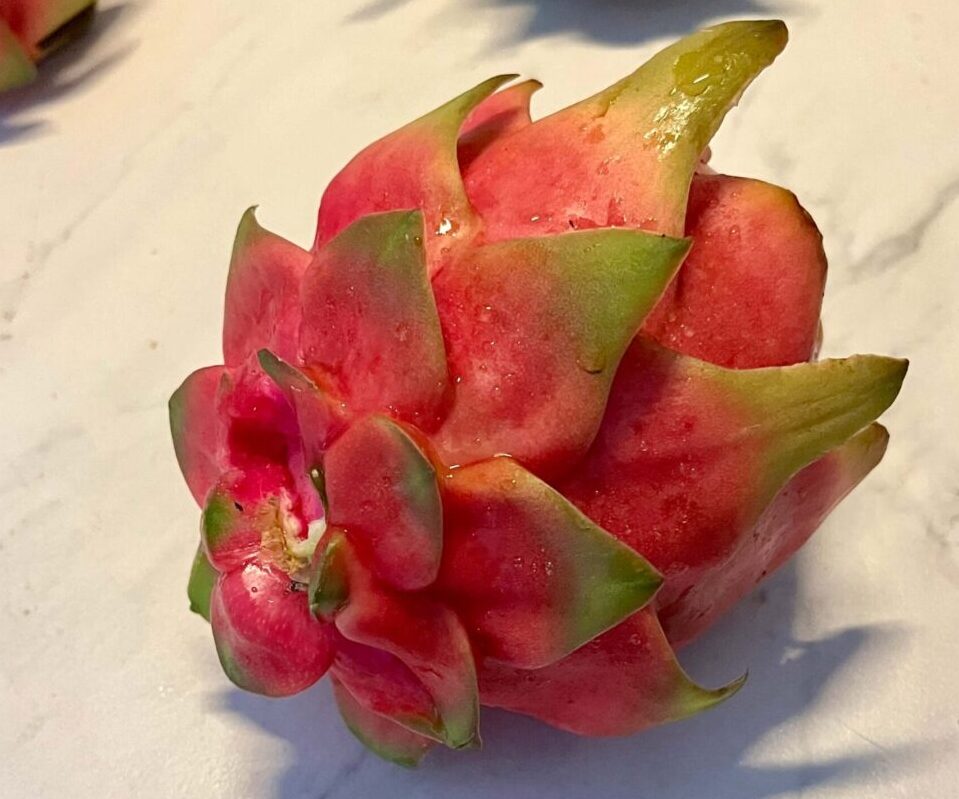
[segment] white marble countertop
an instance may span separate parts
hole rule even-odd
[[[959,94],[959,5],[947,0],[722,0],[654,3],[601,0],[363,0],[356,2],[169,0],[162,2],[105,2],[91,37],[47,65],[40,83],[2,102],[0,126],[0,452],[0,565],[0,797],[266,797],[336,799],[353,796],[688,799],[955,797],[959,791],[959,450],[954,425],[959,419]],[[782,16],[791,24],[792,44],[728,120],[714,144],[714,164],[724,171],[764,178],[793,187],[822,226],[832,267],[824,317],[828,354],[868,351],[909,356],[913,363],[902,397],[884,420],[893,432],[886,461],[828,522],[804,553],[682,657],[695,677],[714,684],[749,667],[751,680],[733,701],[705,716],[625,740],[585,741],[503,713],[484,714],[484,752],[434,754],[418,772],[403,772],[365,754],[336,718],[326,684],[290,701],[267,700],[233,691],[219,671],[205,622],[187,612],[184,590],[198,516],[175,465],[167,428],[165,400],[189,369],[217,360],[221,298],[234,227],[244,207],[258,202],[263,223],[300,243],[310,242],[319,193],[337,168],[362,145],[493,73],[516,70],[546,82],[533,107],[540,114],[600,88],[633,68],[669,37],[717,18]]]

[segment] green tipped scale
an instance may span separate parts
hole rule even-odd
[[[241,364],[259,347],[269,348],[280,358],[295,360],[299,322],[299,287],[311,259],[310,254],[262,227],[256,219],[256,207],[251,207],[244,213],[237,230],[230,262],[225,298],[223,345],[225,363],[231,366]],[[266,341],[255,340],[253,336],[264,330],[270,331]]]
[[[434,701],[440,721],[443,742],[452,748],[461,748],[472,745],[479,739],[478,722],[479,706],[475,669],[468,635],[456,615],[451,609],[427,595],[392,591],[377,581],[364,565],[344,534],[337,532],[332,535],[319,560],[319,569],[310,586],[310,604],[334,624],[338,632],[351,641],[389,653],[404,663],[421,682]]]
[[[456,399],[435,440],[446,462],[462,465],[506,451],[538,472],[550,473],[550,464],[571,462],[583,455],[601,421],[608,391],[623,352],[679,267],[690,242],[636,231],[610,229],[569,233],[547,238],[516,240],[480,247],[443,271],[432,283],[443,322]]]
[[[305,275],[301,291],[303,307],[300,348],[304,362],[311,369],[323,375],[356,413],[382,411],[427,428],[434,425],[448,390],[448,373],[440,324],[427,273],[422,214],[418,212],[393,212],[368,216],[350,225],[319,253]],[[417,365],[415,370],[396,370],[393,364],[406,362]]]
[[[700,31],[661,51],[632,74],[599,93],[490,145],[470,166],[466,179],[468,193],[483,217],[488,237],[497,239],[531,235],[551,235],[585,225],[639,227],[673,235],[682,233],[689,184],[705,147],[727,113],[755,77],[773,61],[786,44],[787,34],[782,21],[731,22]],[[520,153],[540,151],[540,157],[520,159]],[[496,202],[505,192],[510,202]]]
[[[494,659],[532,670],[555,662],[648,604],[662,583],[662,576],[642,557],[591,522],[558,493],[509,458],[497,458],[454,471],[444,483],[444,502],[447,512],[446,554],[438,586],[454,607],[460,608],[467,626],[476,629],[480,648]]]
[[[187,592],[191,611],[210,621],[210,598],[218,573],[213,567],[203,551],[202,547],[198,547],[191,569]]]
[[[347,423],[344,403],[334,401],[328,393],[324,392],[310,376],[282,360],[267,349],[261,349],[257,354],[258,365],[274,382],[286,397],[296,416],[299,434],[311,469],[317,470],[314,480],[323,480],[321,472],[318,468],[324,452],[343,430]],[[322,483],[316,487],[325,496],[325,487]]]
[[[404,208],[420,208],[424,213],[426,245],[430,253],[430,269],[437,272],[450,258],[451,250],[468,243],[479,231],[481,225],[464,187],[457,161],[457,140],[460,129],[472,111],[498,88],[517,76],[504,74],[487,80],[369,147],[352,160],[334,179],[326,191],[320,208],[315,248],[319,249],[357,219],[370,214]]]
[[[418,446],[399,426],[385,417],[374,415],[357,422],[331,447],[324,460],[327,500],[330,523],[348,531],[352,540],[364,551],[366,560],[379,578],[387,584],[402,590],[417,590],[429,587],[437,579],[443,547],[443,509],[435,470]]]
[[[493,78],[365,149],[333,180],[322,199],[316,241],[309,252],[265,230],[248,210],[237,231],[227,287],[224,365],[193,373],[170,400],[171,425],[178,461],[204,516],[188,592],[192,609],[210,620],[223,670],[241,688],[271,695],[296,694],[330,671],[336,703],[347,726],[370,750],[400,765],[416,765],[433,745],[477,746],[481,705],[502,707],[582,735],[623,735],[701,713],[739,692],[744,676],[714,690],[698,685],[684,672],[673,650],[701,632],[794,552],[883,456],[889,435],[875,421],[896,398],[907,368],[903,360],[872,355],[813,362],[826,266],[820,233],[791,193],[767,183],[702,171],[702,151],[742,91],[781,52],[787,38],[782,22],[721,24],[680,40],[611,88],[540,121],[531,121],[529,99],[541,84]]]
[[[355,698],[335,676],[331,676],[334,696],[341,715],[347,727],[361,743],[383,759],[408,768],[417,766],[433,744],[432,740],[408,730],[385,717],[369,711]]]
[[[329,535],[316,550],[312,570],[312,575],[308,588],[308,599],[310,611],[318,618],[332,619],[337,611],[345,605],[349,597],[349,543],[343,531],[330,531]]]

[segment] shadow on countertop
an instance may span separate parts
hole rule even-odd
[[[291,763],[279,774],[273,795],[279,799],[344,799],[355,796],[379,797],[387,784],[391,795],[425,797],[455,796],[469,799],[502,796],[511,799],[578,799],[595,794],[608,799],[766,799],[833,782],[854,783],[860,775],[878,768],[904,768],[923,752],[917,748],[889,749],[864,741],[864,754],[780,765],[749,763],[751,747],[819,701],[831,678],[863,656],[899,646],[904,632],[887,626],[851,628],[816,641],[797,640],[791,633],[799,585],[794,561],[762,586],[698,642],[682,652],[681,660],[695,678],[715,686],[750,668],[750,677],[743,690],[724,705],[698,717],[623,739],[585,739],[558,731],[530,719],[487,709],[483,711],[484,750],[477,752],[434,751],[417,771],[407,772],[368,755],[341,725],[325,680],[308,693],[285,700],[271,700],[231,690],[218,695],[214,711],[240,715],[271,735],[287,740],[293,751]]]
[[[528,8],[527,22],[503,32],[498,44],[515,44],[523,40],[573,32],[584,38],[615,45],[632,45],[669,35],[683,35],[716,18],[733,15],[773,14],[790,7],[787,0],[452,0],[465,24],[471,15],[483,10],[498,7]],[[348,21],[357,23],[376,20],[401,9],[414,0],[368,0],[366,4],[346,17]]]
[[[0,147],[26,137],[39,134],[50,126],[49,122],[32,113],[67,94],[93,82],[128,56],[136,46],[128,43],[121,47],[112,47],[108,55],[98,55],[98,49],[115,33],[118,22],[134,13],[136,7],[128,2],[98,10],[93,16],[88,28],[82,35],[51,54],[39,64],[37,78],[32,83],[0,95]],[[34,118],[18,120],[29,115]]]

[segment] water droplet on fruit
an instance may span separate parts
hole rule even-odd
[[[513,558],[513,566],[516,568],[522,568],[524,563],[524,559],[520,556],[518,556]]]
[[[685,53],[678,57],[673,67],[674,77],[678,89],[688,96],[698,96],[704,93],[718,76],[724,71],[725,67],[722,56],[718,61],[707,52],[699,51]]]
[[[257,593],[258,591],[258,587],[254,586],[252,586],[251,589],[251,593]]]

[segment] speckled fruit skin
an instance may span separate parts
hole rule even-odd
[[[456,749],[478,745],[480,706],[503,707],[585,736],[623,735],[702,712],[738,691],[742,678],[712,691],[690,681],[673,654],[787,559],[881,459],[889,436],[875,421],[894,401],[905,374],[906,361],[871,355],[816,361],[826,266],[819,231],[791,192],[756,180],[717,174],[703,163],[708,142],[741,93],[787,43],[782,22],[737,22],[702,30],[670,46],[617,84],[563,111],[532,123],[528,103],[540,84],[492,78],[365,149],[334,178],[322,198],[315,241],[307,251],[261,228],[252,209],[241,218],[225,293],[224,364],[194,371],[170,399],[171,426],[179,465],[204,514],[189,585],[190,608],[209,619],[225,673],[241,688],[277,696],[296,694],[328,673],[346,726],[375,753],[402,765],[414,765],[437,743]]]

